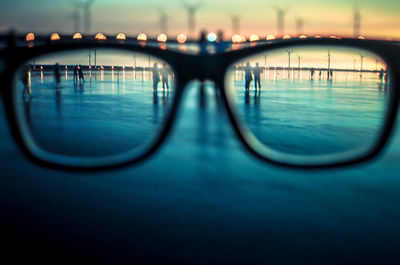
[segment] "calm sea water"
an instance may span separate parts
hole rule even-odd
[[[14,143],[5,120],[0,127],[2,136],[1,153],[3,159],[0,197],[3,204],[2,215],[9,238],[24,238],[25,250],[36,246],[41,249],[57,248],[63,257],[75,253],[86,253],[88,259],[111,263],[121,257],[130,261],[144,260],[154,264],[152,257],[180,263],[189,263],[196,259],[195,264],[223,263],[264,264],[267,259],[279,264],[295,263],[304,260],[312,264],[392,264],[398,257],[400,210],[399,178],[400,136],[398,129],[387,147],[377,159],[354,166],[332,170],[302,171],[275,167],[256,159],[243,149],[229,125],[229,121],[214,101],[213,86],[206,85],[206,108],[198,108],[198,82],[189,84],[173,132],[159,152],[144,162],[117,170],[85,174],[47,169],[26,160]],[[57,122],[54,82],[49,76],[48,85],[37,90],[48,94],[51,105],[41,111]],[[90,97],[89,86],[79,93],[62,80],[61,96],[63,104],[68,99]],[[80,150],[93,136],[82,137],[85,141],[77,145],[65,138],[53,137],[65,146],[73,146]],[[36,94],[31,103],[31,110],[40,103],[41,95]],[[68,117],[65,109],[61,107],[60,118]],[[152,88],[147,93],[151,105]],[[102,146],[101,140],[92,142]],[[269,91],[264,85],[262,93]],[[243,92],[239,83],[238,92]],[[109,111],[97,109],[105,114]]]
[[[253,81],[248,92],[244,88],[244,81],[242,72],[237,72],[227,76],[226,85],[229,96],[234,103],[235,111],[244,125],[263,144],[274,150],[289,154],[306,155],[330,154],[354,149],[370,147],[379,134],[385,116],[386,106],[387,90],[376,74],[364,74],[361,78],[358,73],[335,73],[333,80],[327,80],[323,74],[320,79],[317,73],[311,81],[308,72],[286,72],[267,71],[262,75],[261,85],[262,89],[255,90]],[[23,109],[34,139],[43,148],[51,152],[75,156],[106,156],[128,151],[150,143],[160,132],[173,101],[174,93],[173,82],[169,79],[169,89],[163,89],[160,81],[158,90],[154,91],[150,73],[144,72],[102,71],[96,74],[86,74],[84,83],[74,82],[72,73],[64,73],[58,89],[52,73],[33,72],[31,78],[31,88],[33,97],[20,98],[20,105]],[[19,82],[19,92],[22,96],[23,84]],[[189,100],[197,101],[197,97]]]
[[[241,72],[226,79],[238,114],[243,122],[259,141],[275,150],[290,154],[307,155],[330,154],[360,148],[369,147],[379,135],[386,114],[387,100],[386,88],[376,73],[364,73],[361,77],[359,73],[348,72],[334,73],[333,79],[327,80],[325,75],[315,74],[312,81],[308,71],[296,72],[284,72],[268,71],[261,82],[262,89],[256,90],[252,81],[248,92],[244,90],[245,85]]]

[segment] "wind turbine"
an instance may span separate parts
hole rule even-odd
[[[188,31],[192,36],[195,31],[195,15],[196,11],[200,8],[200,4],[194,4],[184,3],[184,8],[187,10],[188,14]]]
[[[302,57],[299,55],[297,55],[298,61],[298,77],[300,80],[301,72],[301,61]]]
[[[136,71],[137,73],[136,68],[136,55],[134,52],[132,56],[133,64],[133,68],[134,78],[136,81]]]
[[[232,22],[232,26],[233,34],[239,34],[239,29],[240,29],[239,25],[240,23],[240,19],[238,15],[232,15],[231,18]]]
[[[296,22],[296,26],[297,36],[299,36],[303,34],[303,28],[304,22],[302,18],[297,18]]]
[[[166,13],[164,11],[160,10],[159,14],[160,32],[166,34],[167,34],[168,26],[168,17]]]
[[[290,69],[291,63],[291,53],[292,51],[288,49],[288,50],[285,51],[288,53],[288,69]]]
[[[356,38],[360,36],[361,22],[361,16],[358,7],[355,7],[353,17],[354,15],[353,22],[353,37]]]
[[[298,62],[298,67],[299,71],[301,67],[301,61],[302,57],[298,55],[297,54]]]
[[[279,6],[276,6],[274,7],[277,15],[277,32],[278,36],[283,36],[284,34],[284,18],[285,14],[287,11],[287,9],[280,8]]]
[[[291,53],[292,51],[288,49],[288,50],[285,51],[288,53],[288,79],[290,79],[290,74],[291,60]]]
[[[361,53],[360,56],[360,77],[362,77],[363,65],[363,61],[364,57]]]
[[[92,58],[91,50],[89,50],[88,53],[87,58],[88,56],[88,62],[89,70],[91,68]]]
[[[67,19],[71,19],[73,22],[73,29],[74,33],[80,32],[81,30],[81,23],[80,10],[81,4],[78,2],[73,2],[73,9],[72,13],[68,16],[67,15]]]
[[[95,0],[86,0],[86,2],[83,2],[82,5],[83,11],[84,27],[84,31],[86,34],[90,34],[91,32],[91,7],[93,4]]]
[[[330,78],[330,72],[331,58],[331,54],[329,49],[328,51],[328,56],[327,54],[328,61],[327,70],[328,68],[327,73],[327,80],[331,79]],[[332,79],[332,76],[331,77]]]

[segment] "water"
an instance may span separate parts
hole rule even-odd
[[[239,118],[264,146],[285,154],[294,154],[304,156],[335,154],[347,151],[359,150],[359,154],[367,151],[379,137],[386,113],[387,94],[385,85],[379,80],[376,73],[364,74],[361,78],[358,73],[336,73],[333,80],[316,79],[310,81],[307,72],[266,71],[261,82],[262,90],[252,88],[245,92],[242,72],[237,72],[227,78],[227,90],[235,106],[234,110]],[[163,90],[160,83],[157,91],[153,91],[151,75],[147,72],[117,71],[101,71],[97,73],[86,73],[86,83],[74,82],[72,73],[66,73],[58,89],[51,73],[37,72],[31,75],[31,87],[33,98],[26,97],[20,104],[26,116],[26,120],[38,145],[49,152],[80,157],[100,157],[123,153],[151,144],[161,131],[173,100],[174,92],[173,87]],[[21,82],[18,90],[22,93],[23,87]]]
[[[400,156],[400,132],[396,131],[384,152],[374,160],[355,166],[331,170],[313,171],[290,170],[272,166],[255,158],[242,147],[231,127],[223,109],[217,108],[213,86],[206,85],[206,107],[198,108],[198,83],[191,83],[186,89],[184,99],[171,134],[157,153],[141,163],[117,170],[92,173],[67,172],[40,167],[27,159],[16,146],[9,132],[5,118],[0,123],[0,148],[1,164],[0,193],[3,239],[13,243],[5,245],[4,253],[15,259],[21,251],[42,260],[61,259],[81,263],[92,261],[96,263],[166,263],[215,264],[264,264],[269,261],[276,264],[391,264],[398,259],[400,204],[399,160]]]
[[[283,153],[307,156],[325,154],[333,154],[356,149],[366,150],[376,141],[380,134],[387,109],[387,95],[385,86],[375,73],[365,74],[360,78],[359,73],[335,73],[333,80],[327,80],[323,77],[311,80],[307,71],[269,71],[262,77],[261,84],[262,90],[255,90],[253,81],[249,90],[244,90],[244,80],[240,72],[232,73],[227,80],[227,85],[237,113],[241,120],[263,145]]]
[[[131,73],[116,71],[101,71],[100,73],[91,77],[87,73],[85,82],[74,82],[72,74],[68,75],[62,81],[58,90],[52,76],[48,74],[43,78],[38,74],[31,76],[31,87],[33,98],[26,97],[21,103],[24,107],[24,111],[26,115],[26,121],[30,126],[34,138],[41,147],[50,152],[76,156],[104,156],[126,152],[151,141],[160,131],[166,114],[171,106],[173,94],[173,86],[169,89],[162,89],[161,84],[159,91],[153,91],[152,84],[147,73]],[[139,79],[134,78],[134,74],[141,75]],[[23,91],[22,82],[18,90]]]

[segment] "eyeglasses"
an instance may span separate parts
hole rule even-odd
[[[213,81],[239,139],[252,154],[265,161],[276,165],[297,168],[326,168],[344,166],[364,161],[376,156],[388,140],[394,124],[399,102],[399,92],[400,54],[399,43],[390,41],[321,38],[323,39],[296,39],[259,43],[255,46],[220,52],[221,44],[215,44],[208,53],[204,45],[199,54],[190,54],[140,43],[124,43],[109,41],[90,41],[64,42],[26,47],[9,46],[0,52],[1,78],[4,84],[2,91],[7,117],[15,139],[24,153],[35,162],[48,166],[68,169],[91,170],[111,168],[135,163],[147,158],[156,151],[171,130],[185,88],[189,82],[196,79]]]

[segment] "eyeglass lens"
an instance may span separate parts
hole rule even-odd
[[[250,134],[254,136],[260,149],[273,150],[277,157],[283,154],[292,155],[304,162],[312,161],[316,156],[330,156],[351,152],[355,155],[360,155],[370,149],[376,142],[381,133],[385,117],[390,77],[386,63],[378,56],[366,50],[336,46],[297,46],[279,49],[257,54],[240,60],[231,65],[226,76],[226,86],[232,106],[240,122]]]
[[[27,136],[41,149],[49,153],[54,154],[87,158],[106,157],[134,151],[141,152],[149,146],[159,134],[167,115],[171,108],[174,91],[174,74],[170,66],[158,58],[141,53],[109,49],[83,49],[75,51],[53,53],[35,58],[21,67],[15,77],[15,99],[20,115],[20,122],[26,129]]]
[[[372,148],[381,134],[386,116],[390,78],[390,72],[385,62],[377,55],[365,50],[338,46],[293,46],[289,48],[278,49],[253,55],[239,60],[230,66],[225,77],[225,85],[231,107],[241,125],[257,142],[253,147],[277,160],[284,155],[294,156],[304,163],[312,162],[318,156],[337,156],[350,152],[355,156],[363,154]],[[87,158],[106,157],[134,151],[141,152],[150,146],[162,130],[171,107],[174,94],[174,74],[170,65],[155,57],[142,53],[110,49],[83,49],[76,51],[53,53],[33,59],[20,68],[15,77],[16,82],[15,97],[20,115],[20,120],[29,138],[41,149],[53,154]]]

